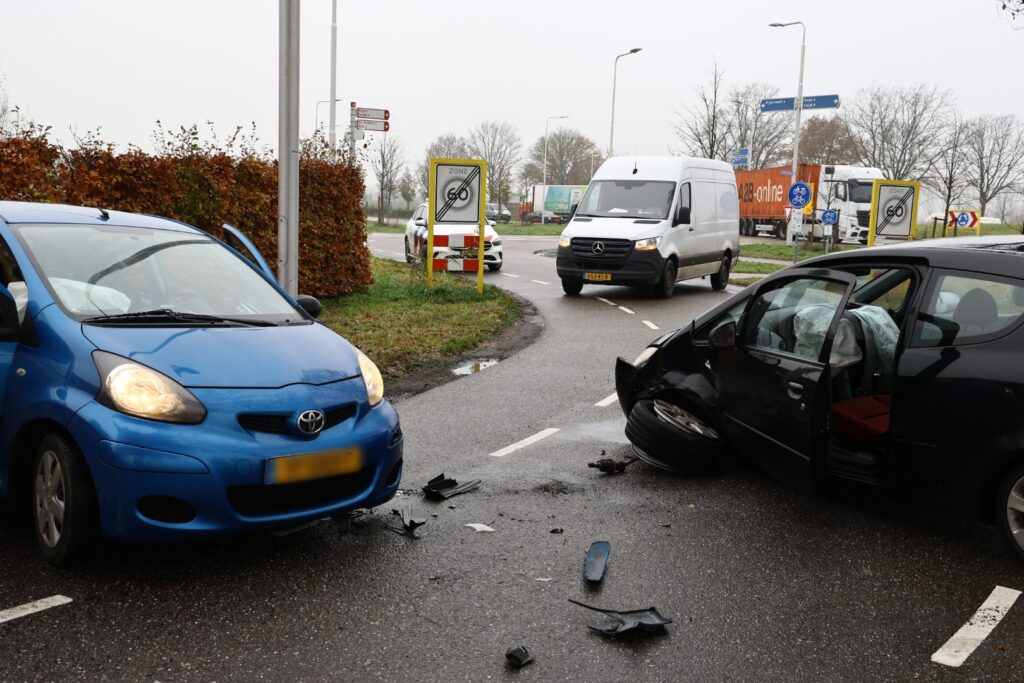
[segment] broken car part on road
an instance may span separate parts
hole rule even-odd
[[[601,472],[607,474],[616,474],[623,473],[627,467],[639,459],[637,456],[632,456],[620,461],[610,458],[603,458],[594,462],[588,463],[588,467],[597,469]]]
[[[594,623],[588,624],[588,628],[603,635],[613,636],[632,631],[657,632],[663,631],[666,625],[673,623],[672,619],[664,617],[653,607],[642,610],[624,611],[619,611],[597,608],[569,598],[570,603],[601,613],[608,617],[612,621],[608,623]]]
[[[586,554],[584,564],[584,578],[589,585],[598,585],[603,580],[610,554],[610,544],[606,541],[596,541],[591,544]]]
[[[448,478],[442,473],[428,481],[428,483],[421,488],[428,498],[445,499],[476,489],[480,484],[481,480],[472,480],[459,485],[456,479]]]
[[[524,667],[534,661],[534,659],[525,646],[520,646],[506,651],[505,656],[509,665],[516,669]]]

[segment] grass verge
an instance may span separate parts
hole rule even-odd
[[[433,288],[427,288],[425,271],[417,266],[374,257],[372,264],[374,283],[368,291],[324,301],[320,320],[347,339],[374,360],[386,379],[397,379],[446,355],[468,350],[495,337],[520,317],[520,308],[512,296],[494,286],[485,286],[483,295],[477,295],[475,279],[435,272]]]
[[[494,227],[499,235],[505,236],[520,235],[560,235],[564,226],[552,224],[526,224],[522,225],[514,224],[499,224]],[[388,225],[381,225],[371,221],[367,221],[366,232],[389,233],[405,233],[405,223]]]
[[[733,268],[732,272],[738,274],[772,274],[786,267],[786,265],[754,261],[744,261],[742,255],[737,263]]]
[[[730,277],[729,284],[734,286],[745,287],[760,282],[762,278],[740,278]]]
[[[779,243],[763,243],[743,244],[740,250],[740,258],[747,257],[775,259],[792,263],[793,253],[793,247],[780,241]],[[798,260],[803,260],[824,254],[824,248],[818,244],[811,245],[801,242],[798,253]],[[838,245],[833,247],[830,253],[837,251],[845,251],[862,248],[858,245]]]

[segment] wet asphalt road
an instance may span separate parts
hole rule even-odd
[[[633,357],[653,338],[684,323],[726,296],[700,281],[678,286],[674,299],[659,302],[617,287],[587,288],[579,299],[563,298],[551,259],[532,253],[555,245],[551,238],[506,239],[506,268],[486,279],[533,300],[546,325],[538,342],[493,367],[399,403],[406,439],[405,495],[359,521],[328,522],[281,538],[263,535],[195,545],[161,546],[107,544],[90,564],[70,570],[51,569],[38,557],[31,535],[0,510],[0,611],[60,594],[73,602],[0,624],[0,681],[69,679],[155,681],[350,680],[354,681],[551,680],[1020,680],[1024,672],[1024,601],[1014,607],[959,669],[936,664],[929,658],[971,617],[996,586],[1024,590],[1024,568],[1004,550],[995,530],[893,503],[799,496],[737,461],[715,475],[697,478],[672,477],[638,462],[615,478],[587,468],[589,460],[629,455],[619,405],[595,406],[612,393],[615,356]],[[568,597],[615,610],[655,607],[675,621],[662,636],[606,640],[585,628],[597,616],[568,603]],[[417,487],[437,473],[484,482],[476,491],[438,504],[421,500]],[[612,543],[607,578],[598,590],[587,590],[580,575],[584,551],[597,538]],[[392,506],[420,505],[432,516],[414,541],[390,532]],[[505,669],[502,653],[522,643],[537,659],[521,672]],[[370,244],[376,254],[400,259],[402,235],[373,235]],[[550,436],[499,458],[488,454],[552,428]],[[488,523],[495,532],[476,533],[466,523]]]

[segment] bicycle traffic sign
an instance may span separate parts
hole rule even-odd
[[[809,185],[801,180],[791,185],[788,195],[789,202],[794,208],[801,209],[809,204],[811,200],[811,190]]]
[[[838,212],[833,209],[828,209],[822,213],[821,220],[822,224],[830,226],[835,225],[838,221]]]

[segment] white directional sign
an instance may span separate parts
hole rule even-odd
[[[355,108],[355,117],[362,119],[370,119],[389,120],[390,116],[389,110],[376,108]]]
[[[461,163],[439,162],[435,164],[434,190],[434,223],[458,223],[479,224],[481,217],[481,186],[483,175],[480,163]]]
[[[879,239],[902,240],[914,240],[913,230],[916,223],[917,211],[920,194],[920,182],[876,179],[873,184],[873,188],[868,240],[869,246]]]
[[[388,121],[378,120],[371,120],[357,119],[355,123],[357,129],[368,131],[384,132],[388,132],[390,128],[390,125]]]

